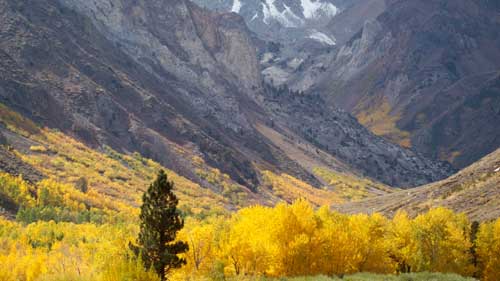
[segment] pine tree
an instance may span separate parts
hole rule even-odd
[[[140,216],[141,223],[139,236],[137,240],[137,245],[129,245],[136,255],[140,255],[146,268],[153,267],[162,280],[166,280],[166,275],[171,269],[180,267],[186,263],[185,259],[178,257],[178,254],[185,253],[188,249],[188,244],[182,241],[175,241],[177,232],[183,228],[184,222],[177,210],[178,200],[173,191],[174,183],[169,181],[165,172],[161,170],[158,175],[156,180],[152,183],[143,197],[143,203]]]

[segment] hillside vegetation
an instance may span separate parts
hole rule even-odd
[[[155,174],[163,166],[156,162],[143,157],[138,153],[120,153],[107,146],[92,148],[59,131],[46,128],[40,128],[30,120],[0,104],[0,132],[7,143],[1,150],[7,150],[18,159],[46,177],[58,182],[73,185],[84,185],[91,191],[97,193],[104,198],[112,199],[134,207],[140,205],[140,197]],[[185,161],[192,169],[192,178],[201,179],[203,186],[166,168],[171,178],[176,182],[183,209],[196,214],[210,212],[217,206],[227,210],[234,210],[238,208],[255,204],[273,205],[281,201],[291,202],[304,197],[317,206],[340,203],[392,192],[394,189],[366,178],[351,174],[338,172],[322,167],[315,167],[311,170],[324,184],[324,188],[320,189],[285,173],[278,174],[265,170],[261,171],[262,185],[258,188],[260,192],[254,192],[232,180],[228,175],[209,165],[200,157],[188,151],[184,151],[179,148],[179,153],[185,153]],[[24,174],[23,178],[31,178],[23,170],[13,174]]]
[[[500,271],[500,220],[476,226],[470,224],[466,216],[444,209],[435,209],[412,220],[404,212],[398,213],[392,221],[380,215],[345,215],[322,208],[316,211],[304,200],[289,205],[282,203],[273,208],[257,206],[243,209],[232,215],[214,216],[202,220],[187,216],[185,228],[179,233],[178,238],[189,243],[189,252],[184,255],[189,264],[169,275],[171,280],[238,280],[260,280],[248,276],[288,277],[303,276],[343,276],[359,272],[369,272],[383,274],[426,271],[455,273],[465,276],[477,276],[487,281],[494,281]],[[39,221],[27,224],[19,214],[17,223],[0,219],[0,247],[1,280],[157,280],[153,274],[144,269],[140,261],[133,260],[127,246],[128,242],[133,240],[138,231],[137,223],[126,219],[112,221],[108,219],[70,222],[64,222],[65,216],[48,221],[42,216],[32,218]],[[451,276],[443,277],[428,280],[458,280]],[[360,275],[346,280],[371,280]],[[394,277],[379,277],[383,280],[400,280]],[[416,279],[400,279],[405,280],[427,280],[412,274]],[[40,201],[40,206],[50,206]]]

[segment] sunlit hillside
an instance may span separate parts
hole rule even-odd
[[[137,154],[121,154],[108,147],[104,147],[97,151],[59,132],[45,128],[39,128],[30,121],[0,105],[2,112],[1,120],[6,124],[7,129],[2,130],[8,144],[6,149],[18,156],[21,160],[37,169],[47,178],[62,184],[68,184],[66,189],[76,189],[84,184],[87,193],[92,197],[115,204],[121,204],[132,210],[140,205],[142,193],[146,190],[157,171],[163,167],[154,161],[144,158]],[[176,182],[179,196],[187,210],[197,213],[213,210],[215,206],[223,206],[231,204],[229,200],[209,189],[205,188],[168,170],[169,177]]]
[[[122,154],[109,147],[91,148],[69,136],[55,130],[39,127],[31,121],[0,104],[1,120],[5,127],[0,129],[7,143],[5,148],[24,162],[35,168],[46,177],[58,182],[74,185],[85,184],[88,189],[104,198],[121,202],[131,207],[137,207],[141,202],[141,197],[156,172],[163,166],[136,153]],[[300,180],[286,174],[277,175],[269,171],[262,171],[263,183],[261,190],[266,192],[256,193],[230,179],[230,177],[207,165],[202,158],[189,151],[183,151],[190,162],[195,177],[201,180],[203,186],[177,174],[169,169],[168,174],[176,183],[181,201],[182,208],[191,213],[210,212],[216,209],[234,210],[240,207],[256,204],[272,205],[281,201],[291,202],[301,198],[306,198],[318,206],[350,201],[392,192],[391,188],[364,178],[345,173],[337,172],[318,167],[314,168],[314,172],[325,184],[324,189],[318,189]]]

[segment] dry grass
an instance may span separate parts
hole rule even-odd
[[[380,183],[375,182],[369,179],[356,176],[346,173],[336,172],[323,168],[318,167],[313,170],[315,175],[323,179],[336,194],[347,201],[355,201],[376,196],[394,192],[395,189]]]
[[[263,174],[264,182],[263,189],[274,194],[284,201],[290,203],[302,198],[305,199],[315,206],[322,206],[336,204],[343,202],[343,200],[334,192],[327,190],[314,188],[310,185],[291,176],[286,174],[277,175],[269,171],[264,171]]]
[[[453,210],[456,212],[463,212],[469,216],[471,220],[487,221],[500,217],[500,149],[467,168],[445,180],[410,190],[397,192],[392,194],[382,196],[357,202],[351,203],[336,207],[339,211],[349,213],[367,213],[380,212],[390,216],[394,215],[397,210],[403,209],[413,216],[426,211],[434,207],[442,206]]]

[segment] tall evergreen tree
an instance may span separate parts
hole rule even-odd
[[[141,223],[139,236],[137,240],[137,245],[129,245],[136,255],[140,255],[147,269],[153,267],[162,280],[166,280],[166,275],[171,269],[180,267],[186,263],[186,260],[177,255],[188,251],[188,244],[182,241],[175,241],[177,232],[183,228],[184,222],[177,210],[178,200],[173,191],[174,183],[169,181],[165,172],[162,169],[155,180],[143,196],[143,203],[140,216]]]

